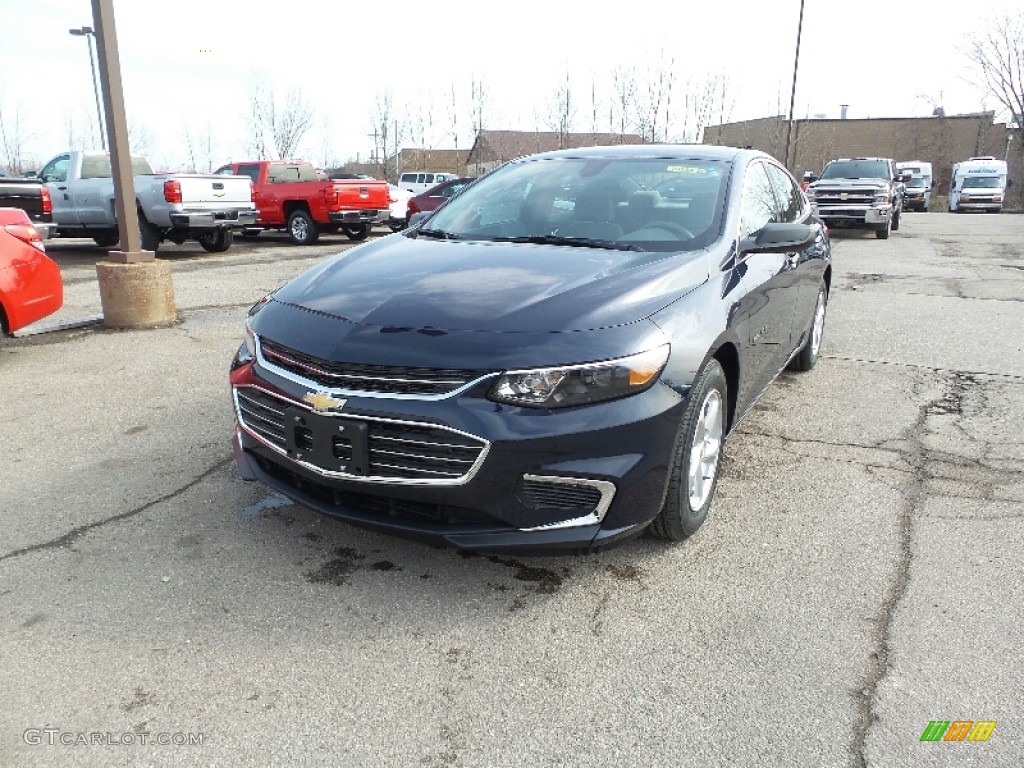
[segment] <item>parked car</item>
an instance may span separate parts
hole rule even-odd
[[[261,300],[248,313],[245,337],[229,373],[235,413],[234,452],[242,477],[260,481],[303,505],[354,524],[473,550],[551,552],[596,550],[650,530],[664,539],[681,540],[698,531],[712,504],[726,438],[782,369],[809,370],[818,359],[832,274],[830,238],[791,175],[775,159],[758,151],[712,146],[622,145],[558,151],[516,160],[486,175],[417,226],[327,259]]]
[[[216,176],[199,174],[155,173],[146,158],[132,157],[131,162],[138,209],[142,250],[156,251],[164,239],[179,244],[191,239],[197,240],[206,252],[222,252],[230,249],[234,233],[255,222],[256,214],[251,184],[247,178]],[[45,164],[39,174],[52,199],[53,235],[63,237],[91,237],[101,248],[116,245],[119,239],[114,201],[115,195],[110,154],[105,151],[72,151],[58,155]]]
[[[0,332],[11,334],[59,310],[63,303],[63,285],[59,266],[46,255],[43,241],[28,215],[20,208],[2,207],[0,211]]]
[[[420,212],[431,212],[438,208],[460,192],[471,183],[475,181],[475,177],[458,177],[450,179],[408,199],[406,209],[406,219],[410,218],[414,214]]]
[[[389,184],[390,215],[387,223],[389,227],[393,232],[397,232],[405,228],[407,224],[407,207],[408,201],[414,194],[395,185]]]
[[[262,229],[277,229],[286,231],[293,242],[299,245],[311,245],[318,241],[321,232],[344,232],[352,241],[365,239],[371,226],[387,222],[389,214],[387,182],[372,180],[319,180],[313,165],[305,161],[255,160],[229,163],[218,169],[217,174],[236,174],[248,177],[253,182],[254,196],[259,215],[255,226],[247,230],[246,235],[258,235]]]
[[[401,174],[399,178],[398,185],[403,189],[418,194],[426,191],[440,183],[449,180],[457,178],[457,174],[425,171],[407,172]]]
[[[805,174],[805,179],[811,183],[803,189],[817,214],[830,228],[872,229],[878,239],[887,239],[892,231],[898,231],[900,227],[906,181],[912,179],[911,171],[897,171],[895,161],[889,158],[859,157],[838,159],[828,162],[819,177]]]

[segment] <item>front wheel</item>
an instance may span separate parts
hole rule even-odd
[[[828,298],[827,286],[823,280],[819,287],[818,295],[806,341],[799,353],[795,356],[790,364],[790,368],[797,371],[807,371],[814,367],[818,358],[822,339]]]
[[[202,234],[197,239],[202,248],[208,252],[225,252],[230,248],[233,242],[233,234],[231,230],[223,229],[219,229],[214,231]]]
[[[902,209],[900,209],[893,212],[892,217],[892,223],[891,227],[892,231],[898,231],[900,227],[900,221],[901,217]]]
[[[393,220],[388,223],[390,230],[394,233],[404,230],[406,227],[406,221],[399,221]]]
[[[97,246],[104,248],[107,248],[115,246],[119,243],[119,235],[115,234],[103,234],[94,236],[93,238]]]
[[[289,217],[287,226],[289,235],[293,243],[300,245],[312,245],[319,239],[319,231],[317,225],[313,220],[308,212],[304,210],[296,210]]]
[[[349,240],[358,241],[364,240],[368,236],[369,228],[367,224],[359,224],[357,225],[347,225],[342,228]]]
[[[725,374],[717,360],[712,359],[700,373],[689,395],[672,458],[668,491],[662,508],[650,526],[651,533],[661,538],[678,541],[693,535],[704,522],[712,503],[722,457],[727,418],[728,389]]]
[[[891,217],[890,220],[886,221],[883,225],[879,225],[875,232],[876,238],[881,239],[888,239],[890,234],[891,226]]]

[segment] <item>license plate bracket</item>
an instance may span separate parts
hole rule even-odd
[[[284,427],[286,448],[289,458],[310,464],[325,470],[355,475],[369,475],[368,436],[367,423],[360,421],[315,413],[301,408],[289,407],[284,412]]]

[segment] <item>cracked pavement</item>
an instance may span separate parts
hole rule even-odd
[[[91,328],[0,342],[0,439],[5,447],[0,482],[0,766],[378,765],[465,766],[797,766],[867,768],[1024,765],[1024,569],[1024,216],[906,215],[900,231],[884,242],[858,233],[835,236],[835,278],[820,363],[810,374],[783,374],[729,441],[716,503],[702,532],[677,547],[646,538],[586,559],[474,557],[385,537],[329,521],[239,479],[230,460],[227,363],[239,343],[246,306],[323,255],[349,244],[342,238],[311,249],[248,243],[219,256],[170,249],[181,324],[159,331],[113,333]],[[30,727],[72,733],[203,733],[201,746],[26,744]],[[51,244],[69,279],[65,316],[96,314],[95,249]],[[921,743],[930,720],[993,720],[999,723],[985,743]]]

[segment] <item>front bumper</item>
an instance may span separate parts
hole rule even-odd
[[[627,398],[560,411],[508,407],[482,398],[491,381],[457,396],[433,400],[348,397],[342,413],[319,417],[300,401],[306,389],[246,364],[232,373],[236,421],[233,450],[242,478],[260,481],[306,507],[359,526],[473,551],[550,553],[594,551],[642,533],[661,508],[684,397],[664,384]],[[334,437],[334,450],[346,458],[317,456],[314,444],[328,430]],[[355,430],[350,454],[340,448],[335,428],[351,436]],[[398,443],[409,435],[421,441],[415,451]],[[447,469],[460,462],[465,471],[452,475]],[[416,466],[411,476],[403,471],[410,461]],[[402,465],[397,472],[384,464]]]
[[[171,225],[174,229],[213,229],[220,228],[241,229],[255,225],[258,213],[256,210],[249,209],[245,210],[212,210],[171,212],[169,216]]]
[[[815,205],[814,207],[819,216],[823,220],[831,227],[856,227],[860,226],[869,227],[875,227],[886,224],[891,218],[893,209],[890,205],[869,207],[854,205],[835,205],[821,206]]]
[[[355,224],[366,224],[370,225],[386,223],[391,215],[390,209],[363,209],[329,212],[328,216],[331,223],[336,225]]]

